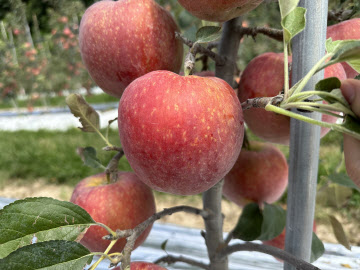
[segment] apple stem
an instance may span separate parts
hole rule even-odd
[[[124,155],[124,151],[122,150],[123,151],[119,151],[110,161],[105,170],[106,176],[107,174],[107,179],[108,183],[113,182],[111,183],[116,182],[116,181],[118,177],[118,167],[119,161]]]
[[[190,49],[190,51],[187,55],[185,59],[184,66],[184,75],[187,76],[191,75],[195,64],[195,55]]]

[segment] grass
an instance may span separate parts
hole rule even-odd
[[[29,181],[41,178],[50,183],[62,183],[72,185],[76,184],[80,180],[90,175],[101,172],[101,169],[95,169],[85,166],[76,152],[77,147],[93,146],[97,151],[98,157],[104,166],[108,163],[114,153],[106,152],[101,150],[105,145],[101,139],[95,133],[84,133],[77,129],[72,129],[65,132],[51,131],[44,131],[34,132],[28,131],[6,132],[0,132],[0,174],[1,180],[14,179],[25,179]],[[117,130],[110,130],[109,135],[109,140],[116,145],[120,144]],[[119,167],[124,170],[129,170],[131,169],[125,158],[122,158]]]
[[[105,145],[98,135],[91,133],[84,133],[77,129],[71,129],[65,132],[42,130],[37,132],[27,131],[18,131],[14,132],[0,131],[0,184],[9,180],[18,179],[30,181],[41,179],[49,183],[58,183],[67,184],[72,186],[85,177],[101,172],[101,169],[95,169],[85,166],[76,152],[77,147],[93,146],[97,151],[99,160],[105,167],[115,152],[106,152],[102,150]],[[331,132],[321,140],[320,158],[318,178],[320,185],[324,185],[327,181],[327,176],[335,171],[335,170],[341,162],[342,135],[336,132]],[[354,190],[353,195],[347,205],[350,207],[360,207],[360,193]],[[115,145],[120,145],[118,133],[117,129],[110,129],[109,136],[110,142]],[[132,170],[125,157],[120,160],[119,168],[122,170]],[[288,159],[289,150],[287,146],[279,146]],[[249,134],[250,140],[258,139],[253,135]],[[282,198],[281,202],[286,202],[286,195]],[[339,170],[345,172],[344,165]]]
[[[35,100],[31,102],[32,107],[42,107],[46,106],[57,107],[63,107],[67,106],[65,102],[66,97],[62,96],[55,96],[57,97],[52,97],[40,98]],[[101,94],[93,95],[88,96],[90,95],[85,96],[86,101],[91,104],[103,103],[112,102],[118,102],[119,100],[120,99],[116,98],[104,93]],[[14,102],[13,100],[1,100],[0,98],[0,109],[12,109],[15,107]],[[15,103],[18,108],[24,108],[28,107],[30,101],[28,100],[16,100]]]

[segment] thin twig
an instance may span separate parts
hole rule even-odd
[[[123,256],[119,262],[121,261],[122,269],[126,269],[130,264],[130,256],[135,244],[136,239],[141,235],[146,228],[152,224],[157,220],[165,216],[173,214],[179,212],[184,212],[202,216],[203,218],[207,218],[209,215],[207,211],[200,209],[188,206],[175,206],[177,207],[168,208],[164,209],[164,210],[154,214],[146,220],[137,226],[133,229],[123,230],[116,230],[116,236],[111,235],[107,235],[102,238],[108,240],[112,240],[126,237],[127,242],[122,252]],[[116,266],[115,264],[111,264],[111,266]]]
[[[257,35],[258,34],[262,34],[267,36],[278,41],[283,41],[283,30],[266,27],[245,27],[239,26],[237,29],[237,31],[244,35],[252,36],[254,39]]]
[[[281,249],[271,246],[261,244],[257,244],[249,242],[228,246],[219,253],[218,256],[223,257],[227,256],[235,252],[240,251],[255,251],[268,254],[287,262],[292,265],[297,269],[306,270],[320,270],[319,268],[303,260],[299,259],[293,255]]]
[[[178,256],[168,255],[160,258],[155,261],[154,264],[158,264],[162,262],[165,263],[170,264],[168,265],[173,264],[177,262],[183,262],[206,270],[210,269],[208,265],[192,259],[184,257],[185,256]]]
[[[242,103],[241,104],[243,110],[246,110],[252,108],[264,108],[267,106],[265,105],[271,104],[277,106],[283,101],[283,95],[278,95],[274,97],[261,97],[257,98],[249,99]]]
[[[102,149],[102,150],[107,151],[114,151],[123,152],[123,148],[115,146],[107,146],[103,148]]]
[[[195,56],[196,53],[201,53],[207,55],[219,65],[224,65],[226,61],[230,61],[227,58],[223,57],[207,48],[204,47],[199,44],[196,44],[196,46],[194,49],[193,47],[195,43],[192,41],[181,35],[180,33],[176,32],[175,34],[176,38],[180,40],[186,45],[191,48],[193,48],[193,52]]]

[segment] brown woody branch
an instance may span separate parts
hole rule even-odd
[[[227,60],[228,62],[227,58],[223,57],[216,53],[211,50],[212,49],[206,48],[204,47],[199,44],[192,41],[183,36],[180,33],[176,32],[175,33],[176,38],[180,40],[191,49],[191,52],[194,56],[197,53],[205,54],[206,55],[216,62],[219,65],[224,65]]]
[[[224,257],[238,251],[255,251],[268,254],[287,262],[292,265],[297,269],[306,270],[320,270],[319,268],[307,262],[302,260],[287,252],[281,249],[271,246],[261,244],[257,244],[249,242],[228,246],[224,249],[217,255],[220,257]]]
[[[122,256],[118,258],[115,258],[115,261],[121,262],[122,269],[126,269],[130,264],[130,256],[135,244],[136,239],[142,234],[145,229],[156,221],[164,216],[168,215],[172,215],[173,213],[182,212],[190,213],[202,216],[204,218],[208,217],[208,212],[200,209],[188,206],[175,206],[177,207],[167,208],[160,212],[154,214],[149,218],[137,226],[133,229],[123,230],[116,230],[116,236],[108,235],[104,236],[103,239],[108,240],[113,240],[127,237],[126,238],[127,242],[122,252]],[[117,265],[111,264],[111,267]]]
[[[254,39],[258,34],[262,34],[267,36],[278,41],[283,41],[283,30],[279,29],[270,28],[266,27],[245,27],[239,26],[237,29],[237,31],[241,33],[243,35],[252,36]]]
[[[243,110],[246,110],[252,108],[264,108],[267,106],[265,105],[271,104],[277,106],[283,101],[283,95],[278,95],[274,97],[264,97],[249,99],[242,103],[241,104]]]
[[[203,269],[208,270],[210,269],[208,265],[192,259],[184,257],[185,256],[178,256],[168,255],[158,259],[153,263],[156,264],[163,262],[163,263],[167,263],[168,265],[173,264],[177,262],[181,262],[198,267]]]

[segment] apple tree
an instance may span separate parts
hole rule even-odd
[[[259,6],[263,1],[235,0],[231,1],[205,0],[192,1],[178,0],[179,4],[194,16],[212,22],[198,29],[194,40],[185,37],[168,11],[152,0],[99,1],[88,8],[82,18],[79,31],[79,46],[84,64],[94,81],[107,93],[119,98],[118,116],[108,124],[118,123],[121,147],[112,144],[100,128],[99,114],[79,95],[73,94],[65,99],[71,111],[80,121],[82,131],[97,133],[105,143],[103,150],[116,152],[113,158],[106,167],[96,158],[96,150],[90,146],[80,150],[85,165],[104,169],[103,173],[85,178],[76,187],[69,203],[48,198],[29,198],[12,203],[0,211],[0,269],[15,269],[29,265],[34,269],[95,269],[101,261],[108,260],[111,268],[119,266],[123,269],[165,269],[150,263],[130,262],[131,252],[145,240],[154,222],[164,216],[183,211],[203,217],[205,228],[204,236],[209,256],[209,265],[190,259],[185,261],[203,269],[228,270],[228,255],[238,251],[258,251],[272,255],[299,269],[319,269],[310,263],[322,255],[325,248],[315,234],[310,235],[312,245],[307,247],[312,258],[303,258],[284,250],[286,211],[275,203],[287,187],[289,169],[285,156],[269,142],[289,145],[291,134],[290,118],[322,127],[318,134],[323,136],[332,129],[360,140],[360,121],[341,89],[341,80],[357,76],[359,71],[360,39],[359,32],[351,30],[354,25],[360,25],[359,20],[342,11],[329,13],[329,17],[345,21],[330,27],[322,55],[304,76],[295,82],[292,78],[297,63],[292,55],[294,38],[306,28],[306,9],[298,6],[299,1],[278,1],[282,29],[259,27],[250,28],[243,23],[242,16]],[[236,82],[238,72],[236,65],[241,40],[245,35],[255,36],[260,34],[283,42],[283,53],[265,53],[252,59]],[[155,204],[151,189],[172,194],[191,195],[202,193],[203,209],[186,206],[179,206],[155,212]],[[223,194],[243,208],[236,227],[223,239],[221,204]],[[214,62],[216,76],[202,73],[197,76],[195,68],[207,69],[209,58]],[[134,172],[118,172],[118,161],[126,157]],[[316,73],[326,75],[311,90],[303,91]],[[247,139],[245,123],[252,132],[267,142],[254,142]],[[156,263],[185,260],[169,255],[159,259]],[[335,218],[339,240],[346,245],[341,226]],[[183,77],[180,73],[184,45],[189,48],[184,59]],[[356,188],[360,185],[346,179],[338,182]],[[231,244],[232,238],[245,240],[244,244]],[[323,113],[322,118],[308,116],[313,112]],[[264,244],[254,244],[251,240],[261,240]],[[94,255],[100,256],[91,264]],[[311,230],[316,230],[316,225],[311,224]]]

